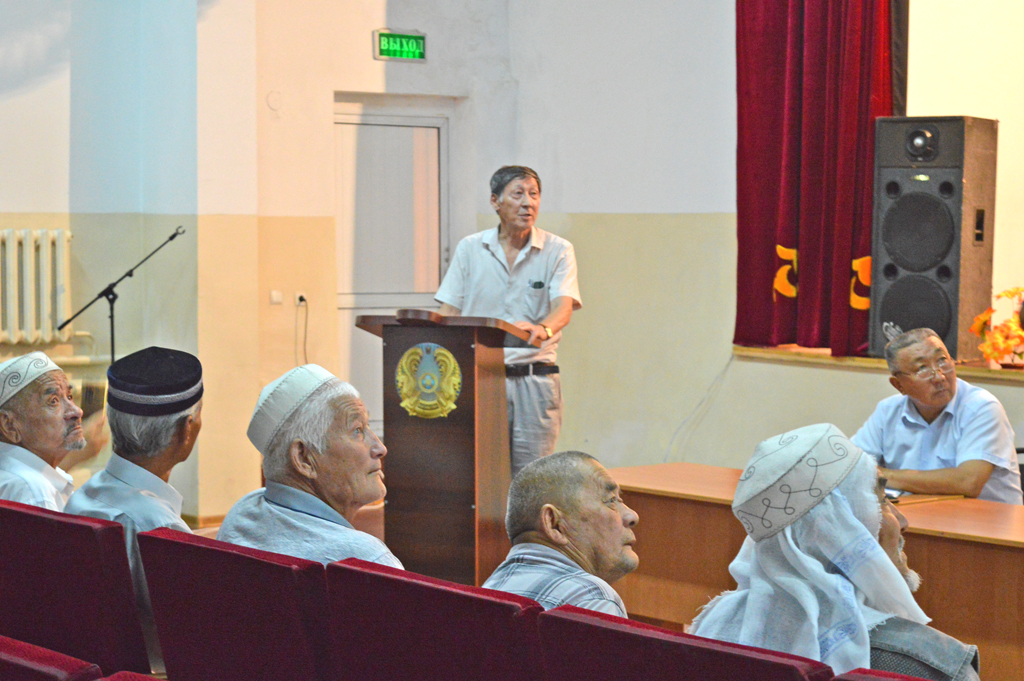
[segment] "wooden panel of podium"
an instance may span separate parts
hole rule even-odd
[[[355,326],[383,338],[384,440],[388,450],[384,463],[386,492],[384,537],[390,550],[412,571],[465,584],[481,584],[504,558],[511,547],[503,527],[510,470],[503,347],[515,344],[524,347],[529,334],[499,319],[445,316],[424,310],[399,310],[395,316],[359,316]]]

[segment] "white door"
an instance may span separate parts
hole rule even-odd
[[[335,129],[336,206],[339,332],[343,379],[350,381],[363,395],[375,432],[383,431],[382,345],[379,339],[353,326],[358,315],[393,314],[399,308],[438,309],[433,297],[439,285],[447,241],[446,206],[443,193],[446,133],[445,119],[378,116],[336,122]]]

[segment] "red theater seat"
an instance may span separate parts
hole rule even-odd
[[[891,672],[860,668],[834,677],[835,681],[878,681],[882,679],[887,679],[897,681],[928,681],[919,677],[909,676]]]
[[[540,678],[536,619],[542,608],[530,599],[491,590],[460,585],[356,559],[349,559],[327,566],[333,678],[339,681],[409,679],[420,681],[532,681]]]
[[[761,681],[832,681],[833,673],[829,666],[809,659],[675,632],[613,616],[569,606],[564,606],[540,614],[539,624],[544,663],[548,681],[645,681],[651,679],[670,679],[684,681],[736,681],[746,679]]]
[[[326,599],[324,567],[321,563],[248,548],[163,528],[137,535],[169,679],[222,681],[262,679],[308,681],[324,678],[326,658]]]
[[[6,637],[0,635],[0,681],[92,681],[100,677],[101,671],[97,665],[44,648]]]
[[[102,678],[98,681],[152,681],[156,677],[129,672],[120,672],[111,676]]]
[[[8,501],[0,501],[0,634],[95,663],[110,673],[127,670],[149,673],[150,669],[134,597],[122,526],[114,522],[75,516]]]

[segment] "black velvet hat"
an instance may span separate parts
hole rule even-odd
[[[129,355],[113,363],[107,371],[108,380],[107,403],[119,412],[148,416],[161,416],[185,411],[200,400],[203,394],[202,367],[198,358],[186,352],[158,347],[150,347]]]

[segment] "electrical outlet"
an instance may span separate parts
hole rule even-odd
[[[308,298],[304,292],[295,292],[295,302],[296,306],[299,306],[308,304]]]

